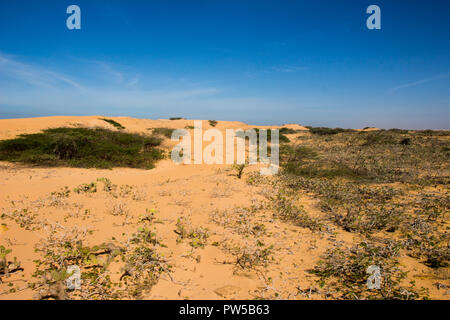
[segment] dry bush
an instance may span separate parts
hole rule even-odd
[[[273,246],[267,246],[259,240],[253,240],[255,241],[246,242],[242,245],[227,244],[223,246],[225,250],[233,255],[235,260],[233,262],[237,270],[238,269],[245,269],[256,270],[260,267],[266,267],[269,262],[273,260]]]
[[[192,227],[191,228],[192,224],[189,219],[182,217],[177,219],[176,228],[175,232],[178,234],[177,242],[180,242],[185,239],[189,239],[190,240],[189,244],[194,248],[204,247],[207,243],[209,237],[209,233],[208,229],[201,227]]]
[[[317,219],[310,216],[303,207],[297,204],[297,199],[294,193],[291,192],[287,189],[278,189],[275,194],[270,198],[274,216],[282,220],[291,222],[300,227],[307,228],[313,231],[319,231],[323,229],[323,224]]]
[[[116,216],[128,216],[129,212],[129,209],[126,203],[124,202],[113,202],[115,203],[110,203],[108,206],[108,211],[111,215]]]
[[[139,228],[137,232],[130,237],[127,242],[120,245],[112,243],[103,243],[99,245],[91,246],[83,245],[88,229],[66,228],[55,226],[47,226],[47,237],[43,239],[36,246],[36,251],[42,254],[42,258],[35,260],[36,266],[34,277],[38,280],[31,286],[36,293],[34,299],[117,299],[136,298],[149,291],[158,280],[162,273],[169,272],[171,267],[158,252],[158,248],[163,246],[154,233],[144,228]],[[69,290],[65,282],[70,275],[67,270],[70,265],[75,265],[79,267],[81,272],[81,289]],[[118,264],[122,274],[116,283],[111,278],[111,264]]]
[[[410,283],[407,287],[404,284],[407,274],[400,269],[396,258],[401,248],[401,244],[392,240],[382,240],[377,242],[362,242],[350,248],[343,248],[339,245],[327,251],[314,269],[309,271],[320,277],[319,283],[321,287],[326,287],[333,292],[333,298],[350,299],[416,299],[427,296],[426,291],[416,289],[414,283]],[[373,265],[381,268],[381,284],[380,289],[369,290],[366,284],[369,274],[367,273],[368,267]]]
[[[222,211],[216,210],[210,213],[210,220],[219,225],[225,228],[230,230],[234,233],[245,235],[249,235],[258,237],[264,235],[266,232],[266,226],[263,224],[258,222],[255,216],[256,209],[254,208],[235,207],[234,209]]]

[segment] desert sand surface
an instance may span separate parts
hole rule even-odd
[[[359,235],[338,228],[328,221],[325,231],[315,232],[276,218],[268,207],[263,205],[270,190],[266,185],[248,184],[246,178],[259,171],[259,166],[247,167],[241,180],[230,165],[178,165],[168,159],[157,162],[156,168],[150,170],[123,168],[114,168],[110,170],[57,167],[38,167],[0,161],[0,211],[2,227],[0,231],[0,244],[12,250],[10,255],[20,261],[20,270],[3,277],[0,286],[0,299],[32,299],[43,290],[39,274],[35,274],[37,261],[45,256],[45,246],[52,241],[82,240],[84,245],[93,246],[108,243],[126,247],[128,242],[140,228],[150,229],[158,240],[157,249],[170,267],[170,272],[163,272],[155,284],[139,292],[136,296],[125,294],[117,298],[160,299],[321,299],[333,298],[321,290],[317,277],[309,272],[328,248],[339,242],[350,245],[359,241]],[[47,128],[66,127],[101,127],[116,130],[113,126],[101,120],[102,116],[52,117],[0,120],[0,139],[10,139],[25,133],[35,133]],[[436,286],[436,278],[430,278],[431,269],[404,254],[400,259],[403,268],[409,272],[408,279],[429,290],[431,299],[448,299],[447,291]],[[156,120],[121,117],[107,117],[122,124],[128,132],[148,133],[151,127],[183,128],[193,125],[193,120]],[[236,267],[236,256],[247,251],[251,256],[259,248],[272,248],[266,263],[249,268]],[[323,218],[325,213],[317,206],[318,200],[311,194],[300,192],[299,202],[312,217]],[[180,237],[179,224],[208,233],[201,245],[192,244],[191,239]],[[108,273],[113,283],[120,283],[124,272],[120,261],[112,261]],[[238,122],[218,121],[216,128],[220,130],[257,127]],[[76,194],[73,190],[78,185],[97,182],[97,192]],[[98,178],[108,178],[117,188],[115,192],[106,191]],[[300,131],[292,136],[308,134],[305,127],[288,123],[285,127]],[[90,299],[89,292],[72,293],[72,298]],[[66,197],[57,194],[66,187],[71,193]],[[167,139],[163,145],[169,150],[174,143]],[[142,217],[152,213],[153,218],[143,221]],[[203,128],[210,128],[207,120],[202,120]],[[101,299],[103,294],[98,290],[96,298]]]

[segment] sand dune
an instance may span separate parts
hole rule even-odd
[[[0,231],[0,244],[12,249],[11,256],[17,257],[24,271],[14,272],[0,284],[0,299],[30,299],[40,290],[28,288],[28,284],[38,282],[39,278],[31,277],[36,269],[35,259],[42,259],[42,253],[35,251],[35,247],[53,237],[69,237],[72,231],[81,235],[81,230],[87,230],[83,243],[93,246],[105,242],[125,243],[143,224],[140,219],[146,212],[153,211],[158,223],[148,223],[144,226],[151,229],[165,246],[158,247],[172,267],[170,277],[164,273],[152,289],[142,293],[141,299],[251,299],[256,298],[323,299],[322,295],[314,292],[299,294],[298,288],[306,289],[314,288],[317,278],[306,271],[315,265],[321,255],[336,241],[351,244],[354,240],[354,234],[338,229],[332,237],[323,233],[318,233],[273,218],[268,209],[251,209],[253,204],[264,203],[265,185],[248,185],[245,179],[237,179],[230,165],[176,165],[170,160],[163,160],[152,170],[117,168],[109,170],[66,168],[42,168],[0,162],[0,213],[11,217],[0,220],[4,225]],[[24,133],[34,133],[47,128],[66,126],[104,127],[115,130],[113,126],[101,120],[102,116],[52,117],[0,120],[0,139],[8,139]],[[111,117],[126,127],[126,131],[146,133],[148,129],[157,127],[182,128],[193,125],[193,120],[158,120]],[[242,270],[235,266],[236,251],[232,248],[252,252],[258,247],[257,241],[263,243],[264,248],[273,246],[269,265]],[[179,218],[186,220],[186,227],[207,229],[209,235],[206,246],[192,246],[189,239],[180,239],[176,231]],[[307,194],[300,194],[300,203],[313,216],[321,218],[324,214],[316,206],[318,200]],[[97,192],[90,194],[76,194],[72,190],[82,183],[97,182]],[[221,130],[254,127],[240,122],[219,121],[216,127]],[[105,177],[118,187],[116,196],[106,191],[97,179]],[[417,278],[417,282],[428,287],[433,298],[442,298],[442,291],[438,291],[429,280]],[[424,273],[425,267],[413,260],[405,258],[405,264],[417,274]],[[66,186],[71,190],[69,197],[58,198],[53,193]],[[119,281],[121,269],[113,266],[109,276],[115,281]],[[283,127],[299,130],[308,130],[297,124],[288,124]],[[245,177],[256,171],[258,167],[250,167],[245,172]],[[203,128],[210,128],[208,121],[203,120]],[[118,206],[123,209],[121,213],[114,212]],[[20,216],[23,212],[32,219]],[[124,188],[130,193],[119,193]]]

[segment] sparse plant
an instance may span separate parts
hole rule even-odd
[[[103,183],[103,190],[107,192],[113,192],[117,189],[117,185],[113,184],[111,180],[103,177],[104,178],[98,178],[97,181]]]
[[[0,245],[0,282],[1,284],[2,280],[1,276],[9,275],[9,274],[20,270],[24,270],[20,267],[20,263],[15,256],[12,261],[7,261],[7,257],[12,251],[13,250],[5,248],[3,245]]]
[[[264,235],[266,232],[266,226],[260,222],[255,219],[255,210],[251,208],[240,207],[236,207],[230,211],[227,210],[223,211],[215,210],[210,214],[210,218],[214,223],[230,230],[234,233],[249,236],[256,236],[256,237]]]
[[[344,249],[338,246],[327,251],[320,262],[311,272],[320,277],[319,283],[321,287],[326,286],[335,293],[337,298],[348,299],[417,299],[421,297],[426,297],[426,293],[416,289],[413,283],[408,286],[402,285],[407,274],[399,268],[396,258],[401,247],[400,243],[389,240],[379,244],[368,242],[362,242],[349,249]],[[382,281],[380,289],[370,290],[366,285],[368,277],[367,270],[370,265],[378,266],[381,270]]]
[[[178,235],[177,241],[180,242],[184,239],[190,239],[190,245],[194,248],[204,247],[207,243],[207,239],[209,238],[209,234],[208,230],[202,227],[193,227],[195,228],[190,227],[189,221],[184,218],[178,218],[176,225],[176,229],[175,231]]]
[[[330,135],[334,135],[339,133],[348,132],[356,132],[356,131],[352,129],[334,128],[335,129],[324,127],[307,127],[312,134],[321,135],[321,136]]]
[[[110,119],[103,118],[99,120],[102,120],[112,125],[116,128],[120,130],[126,129],[125,128],[125,127],[121,125],[121,124],[114,120]]]
[[[74,189],[73,191],[78,194],[84,193],[85,194],[89,194],[96,193],[97,191],[97,184],[94,182],[93,182],[86,184],[82,184],[75,188]]]
[[[6,218],[10,219],[14,221],[22,228],[33,231],[39,229],[40,227],[40,222],[37,217],[38,217],[38,215],[27,208],[23,208],[21,209],[17,209],[10,212],[6,212],[1,214],[0,218],[2,218],[2,219]]]
[[[127,216],[129,212],[128,206],[123,202],[118,202],[111,204],[109,210],[110,214],[111,214],[114,216]]]
[[[237,269],[256,269],[259,267],[266,267],[273,258],[273,246],[268,246],[259,240],[249,243],[247,243],[242,246],[236,246],[226,249],[231,252],[235,258],[234,264]]]
[[[175,130],[176,129],[168,128],[153,128],[152,130],[152,134],[155,135],[161,135],[167,138],[171,138],[172,134]]]
[[[301,227],[308,228],[313,231],[318,231],[322,229],[323,225],[319,220],[313,218],[307,213],[303,207],[297,205],[295,198],[287,189],[280,189],[271,199],[270,198],[274,213],[274,216],[279,218],[283,220],[292,222],[296,225]]]
[[[236,170],[237,174],[237,178],[240,179],[241,179],[243,173],[245,168],[245,167],[249,166],[245,163],[241,164],[234,164],[232,165],[232,169]]]

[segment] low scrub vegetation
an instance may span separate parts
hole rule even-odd
[[[318,127],[312,127],[308,126],[307,128],[309,129],[310,133],[323,136],[324,135],[333,135],[344,132],[355,132],[355,130],[351,129],[336,128]]]
[[[0,141],[0,160],[47,166],[68,166],[73,167],[96,168],[128,167],[149,169],[154,167],[155,162],[163,158],[165,153],[157,147],[161,144],[161,138],[154,136],[148,136],[96,128],[97,129],[79,128],[56,128],[44,130],[40,133],[22,135],[14,139]]]
[[[378,242],[362,242],[350,248],[344,248],[337,246],[327,251],[317,265],[310,273],[320,276],[319,285],[322,287],[326,287],[334,298],[349,299],[403,299],[410,300],[427,297],[427,292],[422,289],[417,289],[414,282],[405,281],[407,274],[399,266],[397,258],[401,245],[391,240]],[[379,289],[369,290],[367,286],[368,272],[371,266],[378,266],[382,272],[382,278]]]
[[[119,123],[114,120],[110,119],[103,118],[99,120],[102,120],[112,125],[116,128],[120,130],[125,129],[125,127]]]
[[[178,236],[177,242],[182,242],[185,238],[190,240],[189,244],[194,248],[204,247],[207,243],[208,237],[209,239],[209,234],[208,230],[202,227],[190,227],[191,223],[188,219],[184,218],[179,218],[176,224],[176,228],[175,232]]]
[[[282,130],[279,130],[279,143],[288,143],[290,142],[289,138],[284,134],[287,132],[282,132]],[[267,142],[270,143],[271,143],[271,136],[272,132],[269,128],[268,130],[265,130],[267,134]],[[257,142],[259,146],[260,130],[262,130],[264,129],[254,128],[255,132],[256,130],[257,138]]]
[[[175,130],[176,129],[168,128],[152,128],[154,129],[149,128],[149,130],[152,130],[152,134],[156,136],[159,135],[163,136],[167,138],[171,138],[172,134]]]
[[[448,131],[412,131],[396,129],[365,132],[336,129],[312,128],[309,134],[299,136],[296,142],[282,145],[280,149],[281,174],[271,179],[250,175],[247,182],[253,185],[264,185],[263,195],[268,199],[268,207],[272,208],[275,218],[322,233],[328,233],[332,231],[352,233],[358,244],[350,245],[335,241],[311,272],[318,276],[318,282],[322,296],[341,299],[426,299],[429,293],[422,288],[417,288],[413,277],[403,270],[398,257],[408,255],[431,270],[429,277],[439,274],[448,274],[450,255],[448,216],[450,205],[448,189],[450,179]],[[366,284],[368,277],[367,269],[372,265],[381,268],[382,280],[381,289],[369,290]],[[306,196],[314,198],[314,207],[320,211],[319,218],[312,218],[300,201]]]

